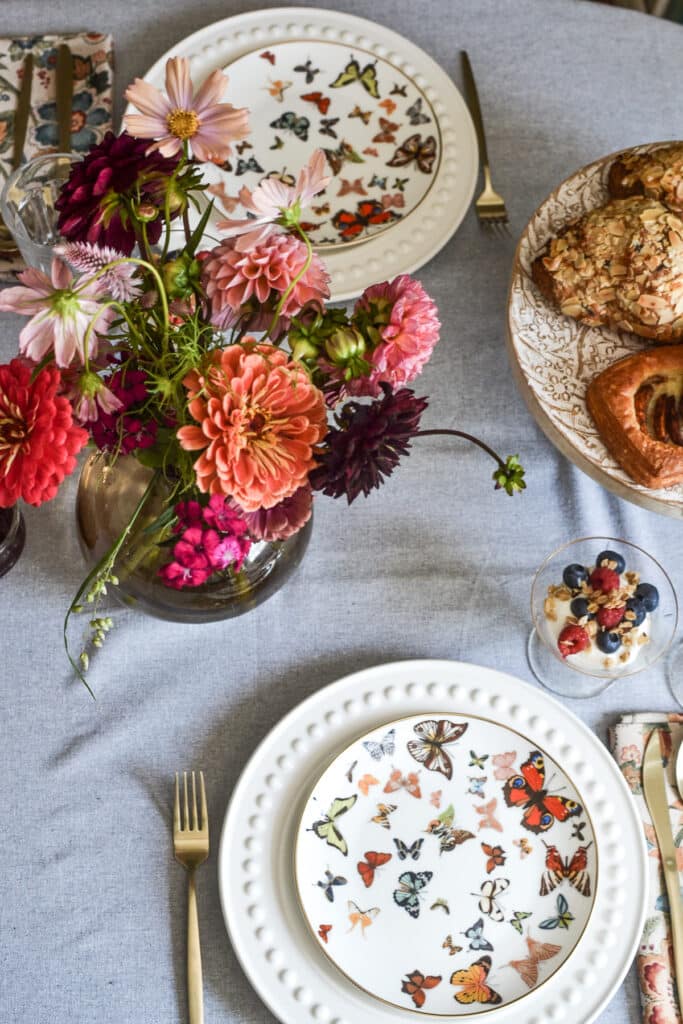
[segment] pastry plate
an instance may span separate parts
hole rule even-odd
[[[589,327],[559,313],[539,291],[530,276],[531,265],[549,239],[569,223],[606,202],[608,198],[607,181],[610,166],[621,153],[646,152],[668,143],[659,142],[614,153],[588,165],[566,179],[540,204],[521,236],[514,259],[508,302],[508,348],[514,376],[534,418],[555,446],[577,466],[598,482],[621,497],[648,509],[674,517],[683,517],[683,485],[656,490],[637,485],[619,466],[606,448],[586,407],[586,390],[593,377],[620,358],[640,351],[649,343],[633,334],[606,327]]]
[[[205,27],[176,45],[145,74],[145,80],[163,89],[166,59],[172,56],[188,56],[195,84],[216,68],[224,68],[230,83],[225,98],[235,105],[250,107],[251,136],[235,146],[232,158],[222,167],[204,166],[218,207],[206,234],[215,237],[217,220],[245,215],[235,200],[242,185],[252,188],[268,175],[291,180],[316,147],[325,149],[332,182],[303,214],[313,241],[330,271],[332,300],[341,301],[358,295],[367,285],[415,270],[434,256],[453,235],[470,205],[478,172],[476,136],[466,104],[451,79],[433,59],[405,38],[376,23],[338,12],[303,8],[276,8],[244,13]]]
[[[495,1015],[496,1023],[532,1024],[565,1019],[581,1024],[594,1020],[618,988],[636,950],[644,917],[645,853],[642,834],[628,789],[607,750],[587,728],[550,696],[508,675],[471,665],[445,661],[415,661],[376,666],[322,689],[292,711],[261,742],[235,788],[222,831],[218,870],[222,906],[233,947],[255,990],[283,1024],[395,1023],[398,1011],[429,1016]],[[410,942],[407,925],[425,928],[427,946],[403,964],[387,962],[388,983],[374,969],[369,983],[358,973],[355,985],[346,975],[363,970],[362,958],[341,959],[352,939],[377,968],[383,915],[400,929],[401,942]],[[525,787],[579,803],[583,811],[538,833],[522,825],[525,815],[539,811],[541,797],[515,803],[511,794]],[[586,846],[590,896],[582,894],[563,874],[580,846]],[[562,880],[542,898],[539,891],[547,870],[544,838],[563,857]],[[474,973],[502,1002],[463,1004],[454,997],[473,986]],[[431,768],[430,734],[455,767],[451,779]],[[392,853],[392,859],[376,867],[371,886],[364,885],[362,862],[373,868],[368,852]],[[448,729],[440,721],[469,726],[456,742],[439,744]],[[390,830],[368,819],[384,814],[377,804],[396,805]],[[457,860],[463,869],[455,900],[438,881],[448,885]],[[346,857],[319,834],[334,836],[330,823],[349,845]],[[534,772],[534,750],[544,757],[543,782]],[[457,843],[449,831],[461,828],[475,836]],[[412,997],[419,988],[425,993],[425,1007],[416,1006]],[[525,856],[515,841],[527,838],[532,851]],[[334,801],[357,796],[345,812]],[[509,961],[538,960],[521,971]],[[407,749],[409,740],[424,759],[417,762]],[[558,952],[538,949],[536,942],[561,947]],[[317,933],[329,923],[327,947]],[[443,979],[430,989],[419,977]],[[416,918],[401,905],[418,903]],[[434,720],[436,730],[414,726]],[[433,876],[420,887],[419,872]],[[495,949],[474,949],[483,940]],[[510,886],[485,884],[506,879]],[[446,899],[450,913],[437,904]]]

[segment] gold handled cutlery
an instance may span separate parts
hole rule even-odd
[[[188,772],[183,772],[182,799],[178,772],[175,777],[174,825],[173,837],[175,857],[188,872],[187,970],[189,1024],[203,1024],[203,995],[201,955],[195,877],[196,870],[209,856],[209,830],[207,804],[203,772],[198,772],[200,798],[198,811],[196,774],[193,770],[188,788]]]
[[[481,226],[499,233],[503,232],[507,233],[508,213],[502,196],[495,191],[492,184],[488,153],[482,113],[477,89],[469,57],[466,51],[461,51],[461,57],[467,102],[475,127],[484,178],[484,189],[475,202],[476,212]]]

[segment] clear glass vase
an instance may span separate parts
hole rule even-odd
[[[176,590],[166,585],[158,574],[158,569],[169,557],[145,531],[164,509],[168,494],[167,484],[162,479],[153,489],[134,528],[118,556],[115,571],[120,583],[113,591],[121,602],[158,618],[185,623],[218,621],[243,614],[258,606],[274,593],[291,577],[303,558],[310,538],[312,519],[289,540],[272,542],[254,542],[240,572],[224,571],[202,585]],[[77,527],[81,548],[91,569],[107,553],[126,527],[152,479],[154,471],[143,466],[133,456],[121,456],[112,461],[106,454],[96,453],[89,458],[81,471],[76,502]]]

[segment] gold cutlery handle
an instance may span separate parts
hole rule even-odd
[[[462,68],[468,105],[475,128],[480,151],[480,158],[483,166],[487,171],[489,164],[487,147],[482,113],[477,89],[468,53],[464,49],[461,53]]]
[[[676,858],[675,856],[666,856],[662,855],[661,861],[669,903],[671,928],[673,944],[673,954],[675,974],[679,986],[683,986],[683,905],[681,901],[680,881]]]
[[[188,911],[187,934],[187,972],[189,1024],[203,1024],[204,1020],[203,1007],[203,996],[202,969],[195,876],[195,869],[188,871]]]

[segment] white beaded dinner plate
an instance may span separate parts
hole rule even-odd
[[[384,1024],[410,1013],[429,1018],[495,1015],[496,1023],[538,1024],[565,1019],[572,1024],[587,1024],[599,1014],[619,986],[637,948],[645,912],[645,852],[641,828],[628,789],[606,748],[583,724],[549,695],[508,675],[472,665],[445,661],[411,661],[377,666],[328,685],[294,709],[267,735],[248,763],[232,795],[221,838],[218,871],[222,907],[234,950],[257,993],[284,1024],[318,1021],[330,1024]],[[337,936],[358,941],[373,958],[372,934],[389,914],[388,900],[409,924],[429,923],[429,947],[404,964],[386,992],[350,979],[332,944]],[[536,782],[528,764],[537,752],[543,759],[543,783],[533,792],[559,796],[582,808],[538,833],[523,826],[523,819],[539,826],[542,797],[513,801],[512,792]],[[365,830],[349,830],[355,810],[370,804],[372,817],[395,817],[396,829],[372,822],[380,841],[344,855],[326,841],[332,826],[347,840],[364,845]],[[451,779],[428,768],[422,740],[449,734],[442,721],[468,726],[457,741],[441,745],[454,766]],[[442,871],[446,883],[459,857],[473,894],[458,890],[457,907],[445,887],[433,885]],[[590,897],[570,883],[571,860],[580,846],[586,847]],[[554,887],[541,897],[540,888],[548,871],[543,840],[556,847],[563,863]],[[401,743],[408,726],[426,760],[417,762],[406,749],[391,767],[391,730]],[[308,875],[296,860],[299,829],[321,854]],[[461,1004],[454,995],[474,991],[479,981],[501,997],[501,1002]],[[483,796],[462,791],[472,779],[488,776]],[[410,832],[418,800],[423,804],[422,831]],[[484,817],[497,819],[505,831],[477,826]],[[392,853],[392,859],[375,865],[366,853]],[[461,828],[475,836],[459,843],[448,832]],[[535,942],[562,948],[543,959]],[[366,751],[370,768],[358,755],[346,761],[351,748]],[[362,863],[376,873],[369,887],[364,883]],[[411,996],[420,989],[425,995],[424,1007],[416,1006]],[[333,802],[357,796],[345,812]],[[525,855],[515,841],[527,838],[532,851]],[[417,919],[400,904],[420,905]],[[415,726],[432,720],[438,726],[417,731]],[[508,779],[496,778],[494,771],[515,771]],[[484,940],[495,949],[469,949]],[[447,992],[446,1011],[435,997]],[[373,759],[374,744],[388,751]],[[329,925],[326,949],[320,925]],[[433,876],[420,887],[419,872]],[[568,928],[555,920],[569,913]],[[505,878],[509,886],[485,885]],[[422,979],[442,978],[430,988]]]
[[[173,56],[188,56],[195,84],[216,68],[225,69],[230,81],[225,100],[251,109],[251,136],[235,146],[232,157],[223,168],[204,165],[218,207],[207,228],[207,243],[219,234],[215,222],[229,216],[244,217],[243,208],[233,205],[242,184],[252,188],[270,174],[291,180],[316,147],[325,149],[332,182],[304,213],[311,240],[324,258],[331,277],[332,300],[339,301],[354,297],[370,284],[416,270],[434,256],[455,232],[470,205],[479,169],[475,131],[466,104],[450,77],[431,57],[405,38],[379,24],[340,12],[309,8],[277,8],[243,13],[205,27],[177,44],[145,73],[145,80],[163,90],[166,60]]]
[[[603,326],[591,327],[563,315],[543,296],[531,278],[531,265],[550,239],[568,224],[609,200],[607,185],[609,168],[621,153],[645,152],[670,143],[653,143],[611,154],[584,167],[563,181],[540,205],[522,233],[515,256],[508,298],[508,349],[514,377],[535,420],[554,445],[577,466],[598,482],[621,497],[645,508],[674,517],[683,517],[683,484],[664,489],[649,489],[634,482],[607,450],[587,409],[586,393],[589,382],[605,368],[623,357],[641,351],[651,343],[629,332]]]

